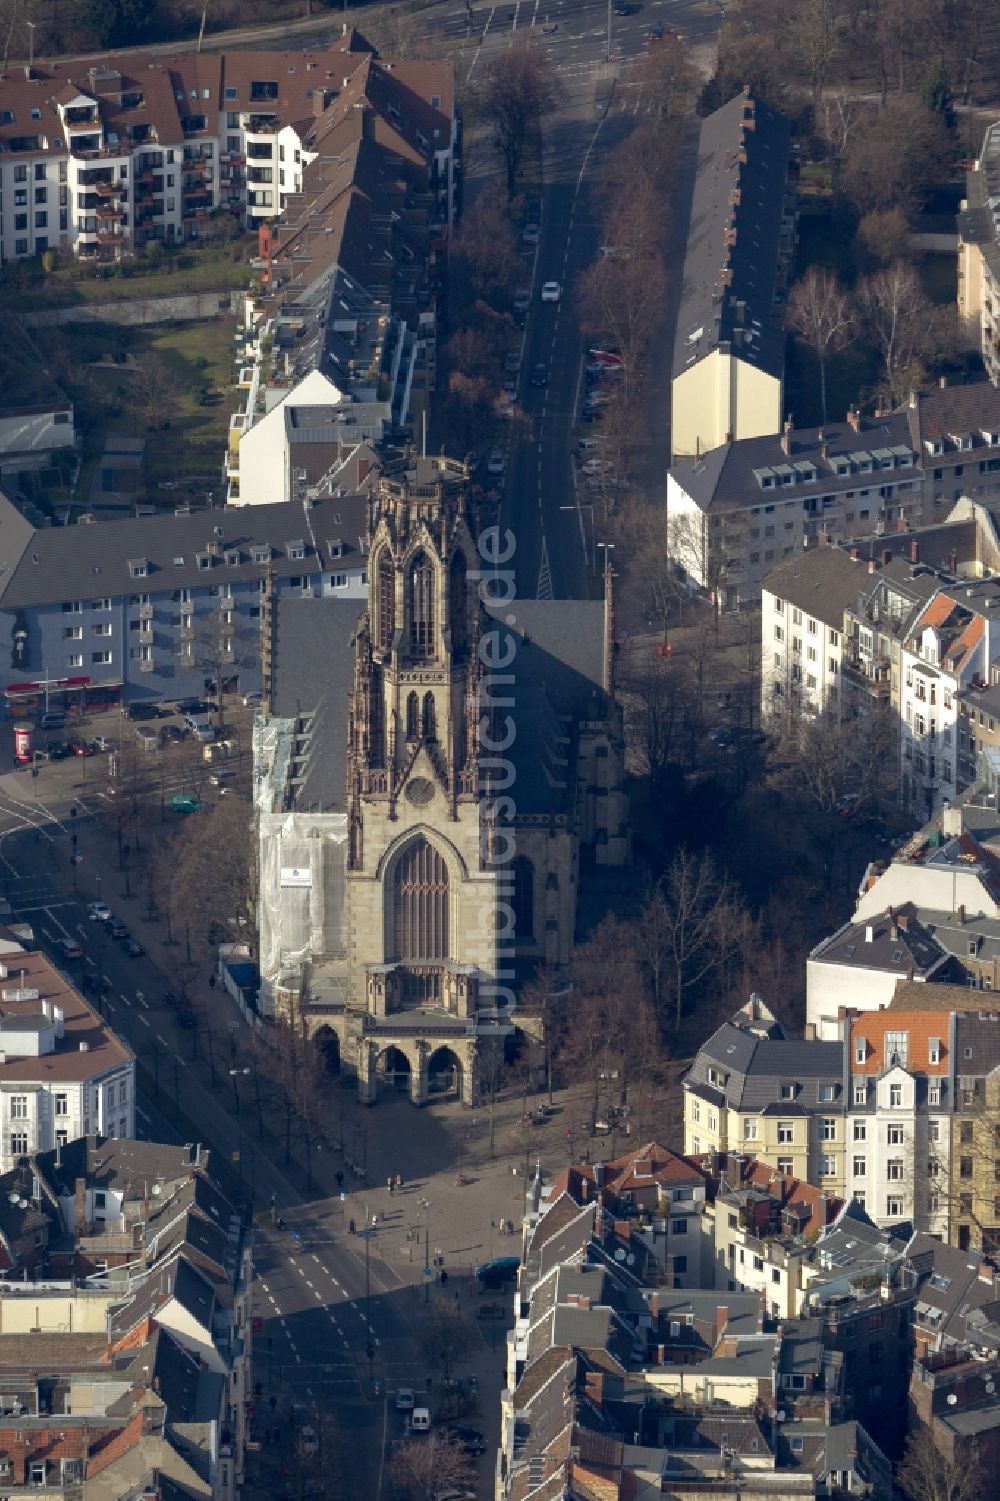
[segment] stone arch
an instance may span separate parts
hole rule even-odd
[[[391,1044],[379,1052],[375,1061],[375,1072],[378,1083],[401,1092],[411,1093],[411,1082],[414,1071],[414,1062],[405,1049],[395,1044]]]
[[[419,696],[414,690],[407,695],[406,706],[406,740],[411,741],[418,739],[420,734],[420,705]]]
[[[325,1069],[331,1075],[339,1075],[341,1067],[340,1040],[333,1028],[327,1024],[322,1024],[312,1035],[312,1039]]]
[[[458,1053],[449,1046],[440,1046],[430,1054],[427,1064],[427,1091],[430,1096],[441,1096],[454,1093],[459,1100],[464,1096],[464,1065]]]
[[[414,554],[407,567],[406,580],[406,608],[410,654],[419,658],[433,658],[436,654],[436,630],[437,570],[428,551],[421,549]]]
[[[462,853],[456,845],[439,831],[426,825],[421,825],[416,828],[401,832],[381,855],[376,866],[375,877],[384,883],[387,878],[387,873],[407,843],[417,836],[422,836],[437,848],[448,863],[449,871],[453,874],[456,885],[469,879],[469,867]]]
[[[374,581],[374,631],[376,647],[382,650],[390,650],[395,630],[395,569],[389,545],[383,545],[379,551],[374,563],[372,574]]]
[[[394,961],[431,961],[448,959],[450,953],[454,919],[451,894],[451,878],[447,859],[425,835],[417,834],[405,843],[390,868],[384,892],[389,929],[387,955]]]

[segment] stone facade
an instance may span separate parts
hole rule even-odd
[[[625,863],[630,851],[619,714],[610,690],[609,609],[573,602],[491,604],[490,534],[475,539],[468,515],[468,476],[463,466],[440,458],[383,477],[369,528],[367,609],[350,624],[350,687],[317,713],[302,714],[302,651],[277,615],[274,656],[264,653],[270,713],[257,728],[257,765],[262,834],[262,902],[274,914],[260,947],[264,994],[356,1069],[361,1099],[372,1104],[380,1086],[406,1088],[416,1105],[447,1088],[471,1105],[511,1031],[519,977],[539,961],[565,967],[573,950],[578,890],[589,871]],[[343,737],[344,782],[317,807],[315,765],[325,755],[318,734]],[[303,884],[308,917],[295,918],[297,880]],[[293,706],[282,675],[297,679]],[[285,735],[289,749],[264,752]]]

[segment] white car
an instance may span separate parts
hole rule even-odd
[[[498,477],[503,476],[505,469],[505,456],[502,451],[498,449],[494,449],[490,454],[487,463],[487,471],[489,475]]]
[[[559,304],[561,296],[561,286],[559,282],[555,281],[548,281],[542,284],[540,296],[543,303],[552,303]]]
[[[395,1406],[397,1411],[412,1411],[415,1405],[415,1397],[412,1389],[402,1387],[397,1389],[395,1401]]]
[[[581,472],[586,475],[592,476],[609,472],[613,467],[610,461],[594,458],[585,461],[581,466]]]
[[[112,916],[111,910],[106,903],[99,901],[95,901],[88,904],[87,910],[89,919],[94,921],[109,922]]]
[[[522,239],[525,244],[531,245],[535,245],[539,242],[540,236],[540,226],[536,223],[529,223],[525,225],[522,234]]]
[[[261,690],[249,690],[243,694],[242,703],[244,707],[249,707],[261,704],[263,699],[263,694]]]

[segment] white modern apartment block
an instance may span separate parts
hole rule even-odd
[[[90,1132],[130,1138],[135,1135],[136,1088],[134,1055],[43,954],[5,951],[0,968],[0,1171],[6,1172],[23,1158],[62,1146]]]
[[[841,548],[809,548],[769,572],[762,590],[761,701],[764,716],[777,714],[791,707],[813,716],[838,702],[841,694],[845,648],[844,613],[867,578],[866,566]]]

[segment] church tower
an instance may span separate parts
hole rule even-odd
[[[469,490],[467,466],[445,458],[417,460],[402,472],[384,476],[371,507],[367,607],[355,639],[354,681],[348,731],[349,894],[353,986],[347,1004],[369,1039],[372,1070],[386,1051],[377,1034],[393,1031],[392,1017],[431,1010],[456,1023],[455,1065],[470,1080],[480,979],[494,973],[495,882],[482,857],[478,766],[479,680],[478,645],[480,610],[476,577],[478,558],[467,515]],[[418,1059],[408,1058],[411,1095],[423,1098]],[[361,1079],[366,1079],[363,1045]]]

